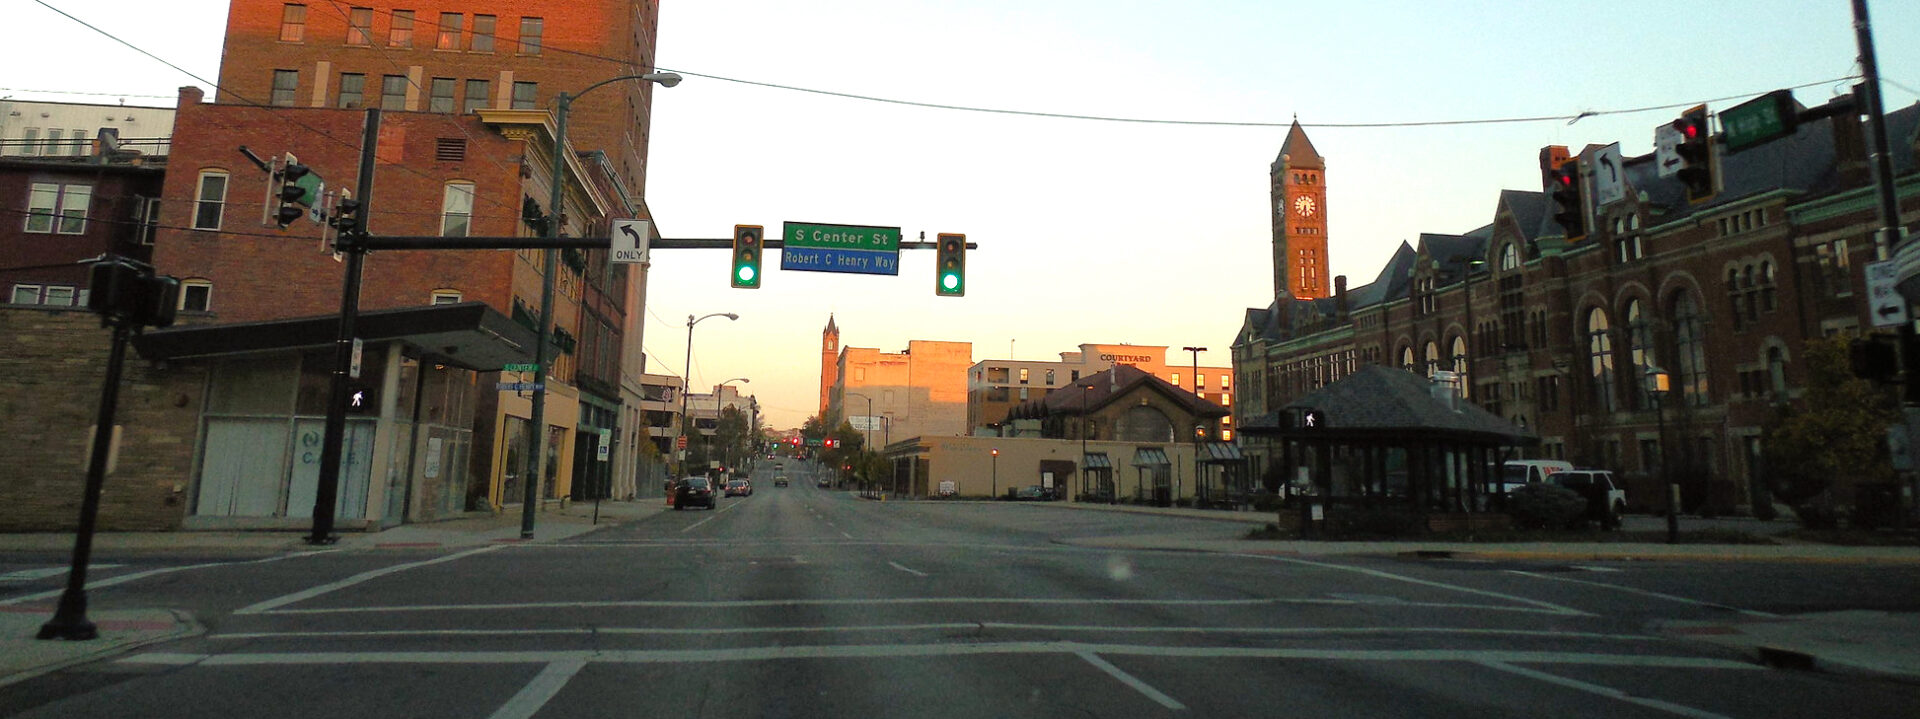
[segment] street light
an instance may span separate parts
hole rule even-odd
[[[726,455],[726,447],[720,442],[719,429],[722,412],[722,389],[728,384],[733,382],[750,383],[750,379],[742,377],[725,380],[717,385],[715,391],[716,413],[716,421],[714,437],[712,444],[718,446],[721,456],[721,463],[723,467],[729,466]]]
[[[1092,383],[1079,386],[1082,390],[1082,399],[1080,423],[1080,433],[1082,441],[1081,473],[1082,477],[1083,491],[1091,485],[1091,468],[1088,459],[1088,436],[1090,408],[1089,393],[1093,387]]]
[[[692,387],[690,372],[690,367],[692,340],[694,326],[701,321],[714,317],[725,317],[731,321],[737,320],[739,315],[732,313],[713,313],[696,318],[689,314],[687,325],[688,329],[685,362],[683,366],[683,387],[681,409],[682,426],[680,436],[685,437],[688,432],[688,426],[691,420],[688,414],[688,404],[687,399]],[[679,475],[686,476],[685,457],[683,453],[679,463]]]
[[[1649,365],[1645,372],[1646,389],[1655,404],[1661,479],[1667,490],[1666,504],[1668,544],[1678,543],[1678,529],[1679,487],[1674,482],[1667,458],[1667,444],[1664,428],[1664,399],[1670,389],[1668,372],[1658,367]]]
[[[531,400],[527,479],[523,491],[522,539],[532,539],[534,535],[535,511],[542,470],[546,431],[545,422],[545,387],[548,359],[547,348],[550,336],[557,256],[553,248],[543,249],[542,292],[536,320],[538,326],[534,360],[534,389]],[[572,101],[579,96],[613,82],[633,79],[654,82],[671,88],[683,79],[676,73],[649,73],[617,77],[595,83],[575,94],[559,93],[556,98],[554,146],[548,210],[549,216],[542,235],[550,239],[559,237],[563,212],[568,120]]]
[[[1196,493],[1200,492],[1202,466],[1200,452],[1200,446],[1204,427],[1196,427],[1193,446],[1194,450],[1194,458]],[[1201,380],[1198,371],[1197,357],[1200,352],[1208,351],[1206,347],[1186,346],[1182,350],[1192,352],[1194,393],[1197,399],[1203,399],[1200,394]],[[1177,504],[1178,494],[1178,483],[1176,479],[1174,496],[1170,498],[1170,504]]]
[[[992,469],[989,499],[997,498],[997,459],[999,455],[999,450],[995,448],[990,450],[992,465]]]

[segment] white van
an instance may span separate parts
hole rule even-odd
[[[1503,464],[1500,492],[1509,493],[1525,485],[1546,481],[1547,477],[1559,472],[1573,470],[1574,466],[1569,462],[1557,460],[1509,460]]]

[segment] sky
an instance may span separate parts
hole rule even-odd
[[[1859,72],[1849,0],[1618,0],[1602,3],[1225,0],[662,0],[656,64],[687,79],[655,93],[647,201],[664,238],[728,238],[732,225],[813,222],[901,227],[908,239],[954,231],[969,236],[966,297],[935,297],[932,251],[903,251],[898,277],[781,271],[770,254],[760,290],[731,290],[725,251],[658,250],[653,256],[644,339],[650,373],[681,374],[690,315],[738,313],[701,322],[694,332],[692,387],[744,376],[774,428],[796,427],[817,409],[820,333],[832,314],[847,346],[900,352],[911,339],[972,342],[973,359],[1052,359],[1085,343],[1208,347],[1200,362],[1223,366],[1246,309],[1272,303],[1268,169],[1296,116],[1325,160],[1330,265],[1355,288],[1372,280],[1395,248],[1424,232],[1462,233],[1490,223],[1501,189],[1539,190],[1538,150],[1544,146],[1620,143],[1628,156],[1651,152],[1653,128],[1701,101],[1717,112],[1768,90],[1793,87],[1800,102],[1814,106],[1849,88]],[[181,85],[209,86],[218,74],[226,1],[44,0],[198,77],[200,81],[48,10],[37,0],[4,0],[8,17],[25,30],[0,47],[0,94],[23,99],[169,105]],[[1879,0],[1868,3],[1888,109],[1920,102],[1920,2]],[[912,106],[844,95],[978,109],[1166,121],[1244,123],[1234,126],[1105,121]],[[1546,118],[1462,125],[1438,122]]]

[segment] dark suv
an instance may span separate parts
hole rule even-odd
[[[1577,469],[1557,472],[1547,477],[1547,482],[1575,491],[1588,501],[1588,509],[1585,515],[1586,519],[1597,521],[1603,529],[1612,529],[1620,526],[1622,516],[1626,510],[1625,492],[1609,470]]]
[[[674,510],[681,510],[693,506],[703,506],[709,509],[717,508],[714,488],[712,483],[709,479],[702,477],[689,477],[680,480],[675,489]]]

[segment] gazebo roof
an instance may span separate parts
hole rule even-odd
[[[1375,439],[1397,436],[1441,438],[1488,444],[1533,444],[1539,440],[1536,434],[1488,412],[1471,402],[1435,398],[1431,382],[1410,372],[1367,364],[1348,376],[1297,399],[1280,410],[1252,419],[1239,428],[1242,433],[1255,436],[1338,439]],[[1295,420],[1309,410],[1318,411],[1317,427],[1305,427]]]

